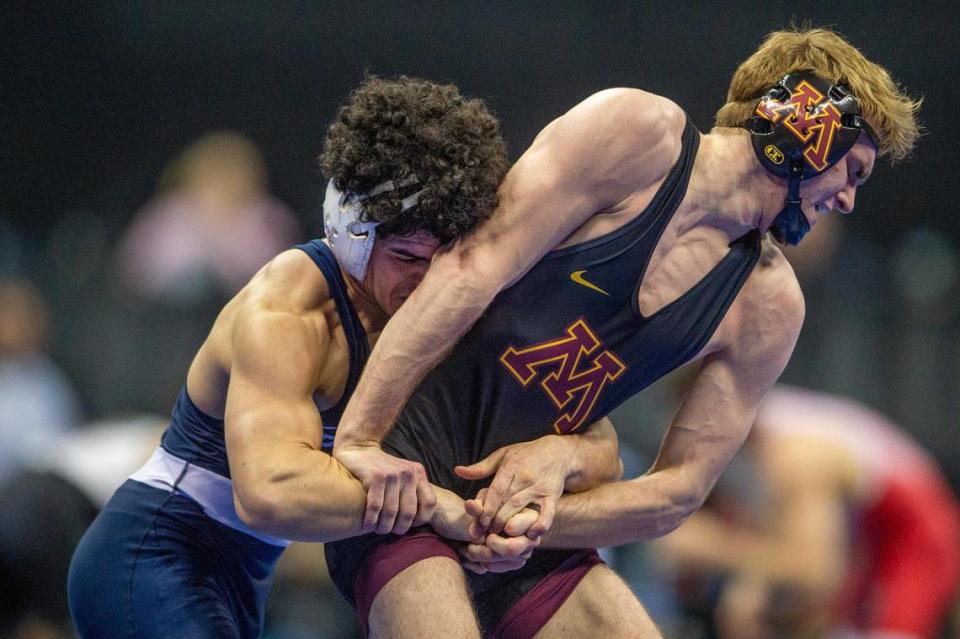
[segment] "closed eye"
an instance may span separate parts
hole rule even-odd
[[[400,250],[393,250],[391,252],[394,258],[404,262],[416,262],[421,261],[425,262],[429,261],[429,259],[419,255]]]
[[[864,185],[870,177],[870,173],[867,173],[863,167],[862,167],[854,173],[853,173],[852,177],[857,187],[860,187]]]

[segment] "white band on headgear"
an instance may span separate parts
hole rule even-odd
[[[377,222],[361,222],[360,217],[362,210],[361,201],[380,194],[420,182],[416,176],[410,176],[396,182],[390,180],[377,185],[365,194],[338,191],[331,179],[328,183],[323,208],[323,217],[326,236],[333,252],[341,267],[358,280],[363,280],[375,241]],[[401,206],[403,211],[417,205],[422,189],[402,200]]]

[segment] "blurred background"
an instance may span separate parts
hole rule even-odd
[[[734,69],[769,31],[803,20],[840,31],[924,103],[921,117],[927,132],[913,158],[896,167],[880,161],[869,184],[858,192],[856,214],[820,225],[793,260],[807,298],[807,321],[784,381],[850,397],[883,412],[930,452],[954,488],[960,486],[960,301],[960,222],[952,193],[960,167],[956,82],[960,68],[960,4],[953,2],[657,2],[322,2],[186,2],[9,3],[0,10],[0,480],[13,487],[1,506],[34,505],[44,523],[3,514],[0,588],[19,578],[12,565],[23,558],[55,583],[65,572],[66,549],[22,548],[25,527],[75,540],[94,510],[155,445],[191,359],[219,309],[263,263],[286,246],[318,235],[324,183],[315,162],[334,109],[367,72],[386,76],[404,74],[457,83],[465,94],[485,99],[499,117],[514,159],[547,122],[596,90],[614,86],[636,86],[674,99],[706,132]],[[289,565],[271,601],[270,637],[353,637],[348,614],[323,580],[314,548]],[[613,416],[638,473],[651,462],[674,405],[666,382],[650,389]],[[22,600],[4,594],[6,631],[56,637],[65,608],[34,593]],[[655,598],[670,595],[640,548],[612,555],[641,591],[651,582]],[[706,626],[677,621],[678,608],[664,605],[663,622],[681,637],[709,636]],[[37,504],[63,504],[62,514]]]

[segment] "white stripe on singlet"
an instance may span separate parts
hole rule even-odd
[[[200,505],[206,515],[224,525],[272,545],[283,547],[290,545],[290,541],[255,531],[241,521],[234,507],[232,483],[230,479],[176,457],[164,449],[159,445],[149,460],[137,471],[128,478],[164,491],[182,493]]]

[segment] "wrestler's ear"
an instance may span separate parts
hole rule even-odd
[[[455,474],[462,478],[470,480],[479,480],[493,475],[499,467],[506,452],[506,447],[495,451],[487,457],[471,465],[465,466],[456,466],[454,469]]]

